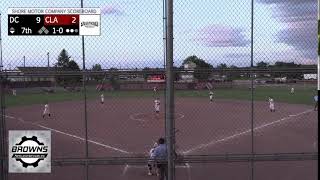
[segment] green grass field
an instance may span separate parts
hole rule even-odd
[[[272,96],[276,102],[283,102],[295,104],[306,104],[313,105],[313,97],[316,92],[314,88],[310,87],[306,88],[302,88],[296,89],[294,94],[290,94],[289,89],[285,87],[257,87],[254,92],[254,100],[259,101],[266,101],[268,98],[268,96]],[[20,93],[18,88],[17,92],[17,96],[8,95],[5,97],[5,101],[6,107],[10,107],[17,106],[35,104],[43,104],[48,101],[49,102],[57,102],[79,100],[84,99],[84,94],[81,92],[67,92],[60,90],[55,93],[48,93],[50,94],[43,93],[21,92]],[[214,98],[220,99],[237,100],[251,100],[251,90],[242,88],[231,88],[229,89],[218,89],[214,90]],[[122,91],[104,92],[106,100],[109,98],[119,98],[134,97],[138,98],[153,97],[153,91],[152,90],[148,91]],[[176,97],[196,98],[208,98],[208,90],[203,90],[199,91],[193,90],[178,90],[174,93]],[[97,92],[92,88],[88,88],[87,93],[87,99],[99,99],[101,92]],[[158,91],[159,96],[163,96],[165,91]]]

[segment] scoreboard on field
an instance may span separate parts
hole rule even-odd
[[[54,35],[65,35],[74,36],[78,35],[93,36],[99,36],[101,29],[100,13],[101,13],[99,8],[8,8],[8,36],[26,36],[35,35],[39,36]]]

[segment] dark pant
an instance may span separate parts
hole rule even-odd
[[[148,170],[151,172],[154,167],[155,169],[155,162],[148,162],[147,167],[148,165]]]
[[[166,175],[168,175],[167,172],[168,171],[167,164],[159,164],[157,165],[159,174],[159,180],[163,180],[167,179],[168,176]]]

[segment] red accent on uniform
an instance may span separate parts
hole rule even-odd
[[[79,23],[79,15],[45,15],[44,18],[44,25],[48,26],[59,25],[78,25]]]

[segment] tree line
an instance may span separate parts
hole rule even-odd
[[[208,80],[213,72],[216,70],[220,70],[220,75],[227,75],[231,78],[238,78],[243,74],[239,70],[244,69],[248,69],[251,67],[240,67],[233,65],[228,66],[226,63],[221,63],[215,67],[211,64],[200,58],[195,55],[193,55],[186,58],[179,67],[175,66],[173,68],[174,74],[174,78],[179,81],[180,75],[183,71],[186,64],[195,65],[192,69],[194,77],[199,80]],[[288,62],[278,61],[272,64],[262,61],[255,63],[254,69],[272,69],[279,70],[283,69],[308,68],[316,68],[316,65],[309,65],[297,64],[293,62]],[[69,56],[67,51],[64,48],[59,55],[57,62],[54,66],[64,71],[72,70],[70,71],[80,71],[78,64]],[[119,75],[116,72],[119,70],[116,68],[109,68],[109,73],[104,75],[98,74],[94,74],[89,77],[99,82],[103,81],[107,79],[116,86],[117,80],[119,79]],[[56,79],[57,82],[62,85],[73,84],[81,81],[82,76],[77,75],[71,76],[58,76]],[[299,78],[304,75],[302,71],[287,72],[276,71],[270,76],[276,77]],[[163,74],[163,70],[156,68],[144,67],[142,70],[142,75],[145,80],[151,75],[159,75]],[[90,70],[96,72],[103,71],[101,64],[94,64]]]

